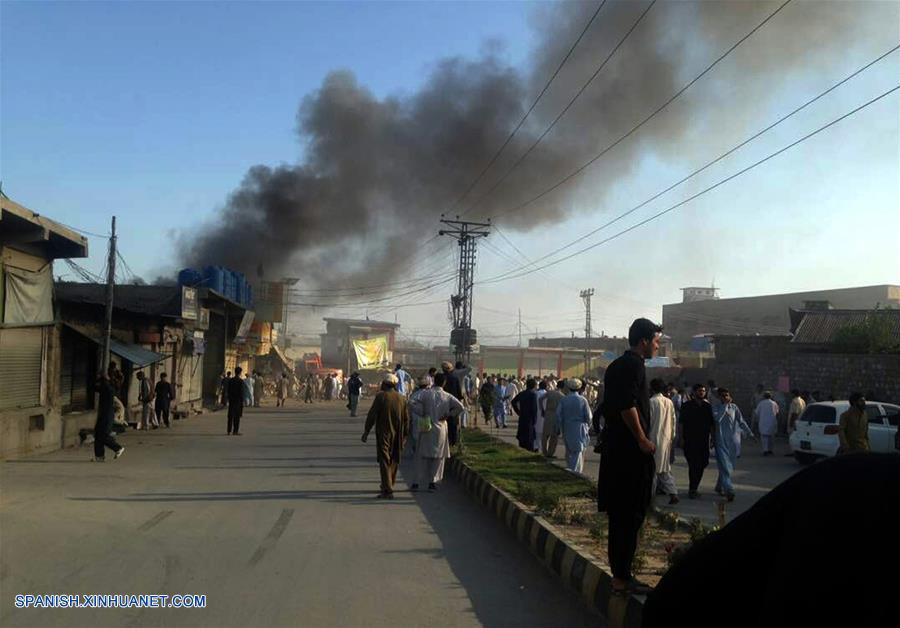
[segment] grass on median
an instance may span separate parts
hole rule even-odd
[[[461,457],[463,461],[489,481],[511,494],[522,503],[538,507],[539,511],[550,511],[556,505],[567,498],[592,498],[595,493],[594,485],[589,481],[547,462],[542,455],[533,453],[495,439],[488,434],[476,429],[466,429],[463,436],[464,450]]]
[[[501,441],[476,428],[463,430],[462,451],[457,455],[470,467],[487,480],[510,494],[516,499],[553,523],[568,539],[585,548],[600,561],[608,564],[606,554],[607,523],[605,514],[596,512],[596,485],[591,481],[555,465],[542,456]],[[673,522],[657,523],[652,517],[648,517],[642,530],[634,565],[635,572],[645,581],[654,586],[675,559],[679,558],[692,540],[687,533],[678,530]]]

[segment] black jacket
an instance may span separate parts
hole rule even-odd
[[[235,376],[227,380],[227,397],[229,405],[242,406],[244,401],[244,387],[243,380],[239,377]]]

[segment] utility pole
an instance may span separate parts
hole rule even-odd
[[[580,293],[580,297],[582,298],[585,305],[586,316],[585,329],[585,375],[587,376],[590,372],[590,340],[592,335],[591,318],[591,299],[594,294],[594,288],[582,290]]]
[[[474,275],[476,259],[476,239],[489,236],[490,222],[484,223],[466,221],[454,220],[443,219],[443,214],[440,222],[450,228],[439,230],[439,236],[448,235],[456,239],[460,248],[459,265],[457,272],[457,289],[455,294],[451,295],[450,303],[452,312],[453,329],[451,333],[451,342],[455,347],[455,360],[469,362],[472,346],[477,344],[477,331],[471,328],[473,300]]]
[[[102,361],[102,372],[108,372],[110,356],[111,333],[114,299],[115,268],[116,258],[116,217],[112,216],[111,235],[109,242],[109,250],[108,254],[106,298],[105,325],[105,330]]]
[[[289,277],[284,277],[282,281],[282,334],[281,347],[286,349],[288,340],[288,323],[290,299],[292,288],[299,282],[299,278]]]
[[[519,309],[518,312],[518,347],[522,347],[522,326],[521,313],[521,309]]]

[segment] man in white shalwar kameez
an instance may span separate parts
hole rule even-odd
[[[450,455],[447,418],[458,418],[464,410],[462,403],[452,395],[443,390],[445,373],[437,373],[434,378],[434,387],[423,391],[422,394],[410,400],[410,411],[417,416],[417,442],[415,456],[417,482],[411,485],[411,490],[417,490],[420,483],[428,482],[428,489],[431,493],[437,489],[437,482],[442,481],[445,462]]]
[[[773,455],[773,445],[778,426],[778,414],[780,410],[778,404],[772,400],[772,393],[768,391],[764,393],[764,398],[760,401],[755,410],[758,420],[758,425],[760,437],[762,444],[763,456],[769,456]]]
[[[411,420],[410,431],[410,437],[403,457],[416,459],[415,451],[416,451],[418,436],[418,421],[424,417],[418,413],[423,406],[412,402],[426,394],[431,388],[432,379],[427,376],[421,376],[418,381],[418,386],[413,392],[410,397],[409,407]]]
[[[679,503],[678,492],[671,471],[671,456],[675,427],[675,407],[673,402],[664,394],[665,386],[661,379],[653,379],[650,383],[652,395],[649,401],[650,407],[650,431],[647,437],[657,446],[654,455],[656,470],[656,477],[657,491],[669,496],[669,504],[673,505]]]

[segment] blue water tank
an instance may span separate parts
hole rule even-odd
[[[236,271],[234,273],[234,293],[235,295],[233,300],[239,303],[243,303],[244,297],[244,291],[245,279],[243,273]]]
[[[194,269],[186,268],[178,272],[178,285],[195,287],[201,285],[203,280],[203,276],[202,273]]]
[[[233,299],[234,290],[233,286],[234,282],[232,271],[226,268],[222,268],[223,272],[224,289],[223,293],[225,297],[229,299]]]
[[[203,272],[204,286],[213,290],[223,295],[225,291],[224,280],[224,273],[220,266],[206,266]]]

